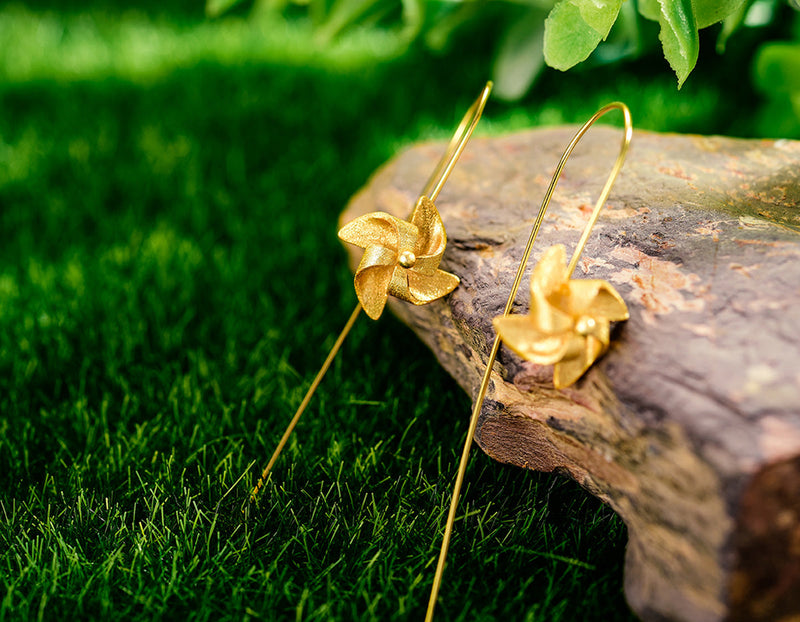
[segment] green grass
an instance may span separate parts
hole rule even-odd
[[[329,56],[309,55],[310,41],[299,26],[275,49],[252,38],[249,48],[233,35],[254,27],[236,21],[207,24],[140,13],[112,15],[106,7],[83,13],[40,13],[14,6],[0,10],[0,31],[17,33],[13,50],[0,54],[0,478],[0,620],[32,619],[351,620],[418,620],[424,612],[470,403],[429,354],[389,315],[375,324],[361,318],[278,464],[259,506],[243,517],[238,508],[356,300],[336,233],[337,214],[374,169],[403,146],[421,138],[445,137],[482,84],[489,62],[479,53],[433,60],[416,51],[395,58],[366,34],[340,44]],[[502,466],[476,451],[470,464],[437,620],[631,620],[621,589],[625,528],[612,512],[568,480]],[[519,107],[490,105],[481,132],[500,132],[539,123],[583,121],[600,103],[626,99],[640,128],[704,132],[752,132],[734,106],[734,86],[697,79],[676,95],[670,73],[634,66],[617,75],[615,69],[545,77],[540,91]],[[71,34],[40,48],[37,36],[60,30]],[[190,40],[194,48],[172,54]],[[14,58],[33,58],[24,68]]]

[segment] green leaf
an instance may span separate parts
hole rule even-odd
[[[746,0],[693,0],[694,15],[697,28],[701,29],[721,21],[741,8],[745,4]]]
[[[661,6],[658,0],[639,0],[637,4],[638,10],[643,17],[652,21],[659,21],[659,17],[661,13]]]
[[[585,60],[597,46],[601,40],[605,40],[618,14],[623,0],[562,0],[552,10],[545,21],[544,28],[544,58],[549,66],[564,71]]]
[[[623,2],[616,20],[603,45],[599,47],[595,53],[595,60],[601,64],[605,64],[618,62],[624,58],[634,58],[640,56],[643,50],[643,38],[641,30],[641,20],[638,15],[636,5],[632,2]],[[654,36],[649,42],[652,49],[659,44]]]
[[[515,20],[505,33],[500,43],[493,67],[494,95],[505,101],[513,101],[519,99],[527,92],[544,65],[543,50],[543,34],[545,11],[531,9],[521,19]]]
[[[678,89],[682,86],[696,64],[699,51],[699,37],[694,17],[692,4],[691,0],[659,0],[661,7],[659,21],[661,28],[659,37],[662,43],[664,55],[678,78]]]
[[[744,0],[734,11],[726,16],[723,21],[722,27],[718,36],[716,48],[718,53],[724,53],[729,38],[739,30],[743,23],[747,12],[755,0]]]
[[[623,0],[568,0],[573,4],[578,7],[581,17],[585,23],[602,35],[602,38],[605,39],[616,20],[621,7]]]

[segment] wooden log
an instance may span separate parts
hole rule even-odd
[[[611,350],[575,385],[562,391],[552,388],[552,369],[525,362],[503,346],[478,426],[477,443],[492,458],[526,468],[567,474],[614,508],[629,527],[624,586],[630,606],[644,620],[798,620],[800,609],[800,142],[636,133],[628,159],[574,275],[610,280],[629,304],[631,319],[615,328]],[[438,201],[450,241],[441,267],[460,276],[462,284],[447,298],[419,308],[393,299],[389,307],[427,343],[441,363],[469,394],[475,395],[494,335],[491,319],[502,312],[522,250],[551,174],[574,129],[540,129],[498,138],[473,139]],[[571,252],[616,155],[621,131],[606,127],[593,129],[576,151],[565,172],[537,242],[514,312],[528,311],[528,276],[534,262],[550,244],[563,243]],[[406,218],[443,146],[419,145],[403,153],[379,170],[343,213],[342,222],[378,209]],[[361,251],[350,247],[353,268]]]

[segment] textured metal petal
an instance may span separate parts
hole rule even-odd
[[[409,301],[417,305],[425,304],[442,297],[448,294],[456,288],[460,281],[458,277],[450,273],[441,270],[437,270],[432,275],[420,273],[416,267],[408,271],[408,284],[411,297]]]
[[[356,272],[356,274],[372,266],[394,266],[397,262],[397,253],[395,250],[378,245],[371,245],[366,247]]]
[[[408,278],[409,270],[406,269],[400,266],[396,266],[393,271],[390,282],[388,286],[388,291],[390,295],[406,301],[413,302],[413,297],[409,291]]]
[[[608,282],[601,280],[578,279],[569,281],[570,312],[576,317],[581,316],[588,316],[610,320],[623,320],[628,318],[628,310],[622,298]]]
[[[553,383],[556,389],[561,389],[570,386],[576,382],[585,372],[590,367],[591,363],[587,363],[583,357],[576,357],[563,360],[555,364],[554,368]]]
[[[583,340],[582,348],[579,355],[565,359],[557,363],[554,368],[554,386],[559,389],[568,387],[576,382],[605,350],[605,347],[596,339],[591,336]]]
[[[509,348],[525,359],[543,365],[553,364],[559,361],[564,355],[569,344],[570,333],[550,334],[539,331],[528,315],[511,315],[493,318],[493,324],[498,335],[506,344]]]
[[[610,343],[610,326],[609,321],[599,317],[595,318],[596,326],[594,330],[592,331],[590,336],[597,340],[601,344],[604,352],[609,347]]]
[[[440,254],[433,256],[425,256],[421,257],[417,256],[415,265],[414,265],[413,270],[419,274],[430,275],[436,274],[441,260],[442,254]]]
[[[573,317],[549,302],[548,298],[541,295],[532,295],[531,305],[528,316],[531,322],[536,328],[540,332],[545,335],[552,335],[559,334],[572,329],[573,325]]]
[[[360,303],[369,317],[373,319],[379,319],[387,300],[390,282],[395,268],[390,265],[367,266],[357,271],[354,280],[355,289]]]
[[[420,233],[418,227],[412,223],[400,220],[397,224],[397,232],[398,236],[396,249],[398,253],[398,255],[406,251],[415,252],[415,250]]]
[[[409,220],[419,229],[419,235],[414,253],[419,257],[441,256],[446,246],[447,237],[443,223],[435,204],[423,195],[418,201]]]
[[[586,315],[593,316],[592,309],[592,305],[598,293],[603,282],[599,280],[578,279],[576,280],[570,280],[568,284],[569,311],[575,318]]]
[[[373,245],[377,245],[392,249],[396,249],[398,245],[398,225],[406,222],[383,212],[373,212],[359,217],[342,227],[338,233],[339,239],[363,248]]]
[[[531,278],[531,300],[529,314],[534,325],[540,332],[549,335],[557,334],[570,329],[572,324],[572,319],[568,312],[568,303],[564,309],[563,292],[566,282],[565,250],[562,245],[554,245],[546,250],[539,262],[535,265]]]
[[[563,245],[558,244],[550,247],[546,250],[534,268],[531,278],[531,294],[539,297],[549,297],[562,288],[568,278],[566,271],[566,252]]]
[[[596,297],[592,303],[590,312],[593,317],[602,318],[611,321],[621,321],[629,319],[629,312],[625,302],[615,288],[606,281],[600,281],[601,284]]]

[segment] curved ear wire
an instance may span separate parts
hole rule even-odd
[[[430,192],[429,198],[431,203],[436,198],[448,178],[480,119],[493,85],[490,80],[486,85],[479,96],[466,112],[428,182],[426,184],[417,206],[425,202],[426,193]],[[254,502],[296,425],[326,373],[362,310],[362,305],[358,303],[335,342],[285,431],[270,459],[249,497],[250,501]],[[401,255],[398,262],[404,266],[407,258]],[[459,281],[454,276],[455,282],[450,289]],[[442,292],[447,287],[441,287]],[[431,288],[436,289],[435,283]],[[416,259],[412,253],[410,257]],[[425,301],[414,303],[421,304]]]
[[[428,197],[431,201],[435,201],[443,186],[449,177],[455,165],[479,121],[494,84],[489,80],[479,96],[466,112],[447,147],[437,166],[425,185],[420,195]]]
[[[508,316],[515,300],[529,256],[555,189],[566,163],[575,147],[588,130],[600,117],[613,110],[619,110],[623,113],[625,128],[619,154],[574,253],[567,270],[567,276],[572,275],[584,246],[625,160],[633,132],[630,112],[627,106],[620,102],[614,102],[600,109],[580,128],[566,148],[560,160],[546,192],[529,237],[504,310],[503,317]],[[485,372],[475,400],[455,484],[439,557],[425,620],[431,622],[439,592],[446,558],[467,463],[478,420],[490,379],[492,368],[497,356],[501,341],[496,335],[487,363]]]

